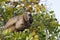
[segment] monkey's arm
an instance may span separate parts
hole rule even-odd
[[[23,30],[25,27],[23,18],[21,19],[20,20],[16,22],[16,26],[14,27],[18,30],[22,30],[21,29]]]
[[[17,20],[18,16],[17,16],[15,17],[14,17],[8,20],[8,22],[6,24],[4,29],[8,28],[12,25],[17,22],[18,18]]]

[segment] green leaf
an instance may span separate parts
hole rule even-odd
[[[50,11],[51,14],[55,12],[54,11]]]
[[[8,0],[0,0],[0,2],[6,2]]]

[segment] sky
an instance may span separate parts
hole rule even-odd
[[[49,9],[50,9],[54,10],[55,14],[56,17],[60,24],[60,0],[42,0],[40,1],[48,5]]]
[[[50,0],[51,4],[52,2],[51,8],[55,11],[55,15],[59,22],[60,24],[60,0]]]

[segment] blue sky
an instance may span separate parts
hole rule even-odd
[[[50,0],[51,4],[52,3],[51,7],[55,12],[56,17],[60,23],[60,0]]]
[[[47,4],[49,8],[55,11],[55,15],[59,22],[60,24],[60,0],[40,0],[42,1],[46,1],[42,3],[44,3]]]

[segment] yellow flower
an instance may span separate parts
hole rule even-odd
[[[30,0],[30,2],[35,3],[39,3],[41,1],[39,0]]]
[[[39,36],[37,35],[35,35],[34,38],[34,40],[39,40]]]
[[[35,35],[34,38],[34,40],[39,40],[39,36],[37,35]]]
[[[34,38],[37,39],[40,37],[37,35],[35,35]]]
[[[36,4],[34,6],[36,10],[37,13],[40,13],[40,5]]]
[[[36,35],[36,31],[34,29],[32,32],[32,36],[35,36]]]

